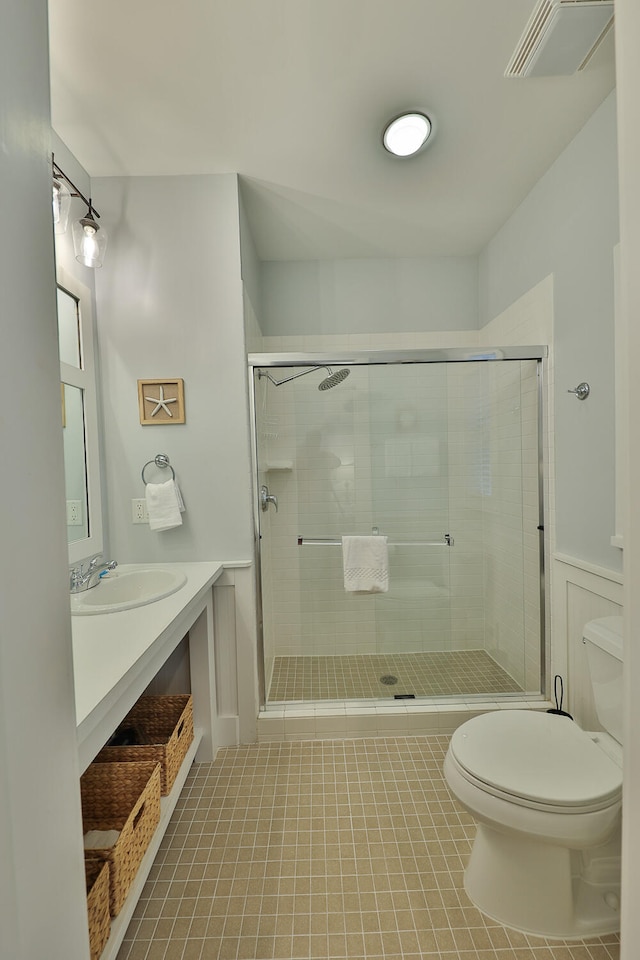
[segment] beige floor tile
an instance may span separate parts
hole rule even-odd
[[[494,695],[520,692],[512,678],[483,650],[397,654],[375,654],[344,656],[284,656],[275,658],[268,702],[281,704],[293,701],[358,700],[412,695],[416,697],[471,696],[483,695],[488,698]],[[271,736],[280,732],[282,719],[271,716],[264,726],[265,735]],[[296,735],[295,725],[290,727],[287,720],[284,731],[287,739]],[[410,704],[412,700],[398,700],[399,704]]]
[[[463,870],[475,829],[471,818],[452,801],[441,774],[448,738],[414,736],[342,741],[277,742],[221,750],[215,763],[193,767],[119,953],[118,960],[434,960],[619,960],[619,942],[615,935],[582,942],[549,941],[514,932],[483,917],[467,899],[463,889]]]

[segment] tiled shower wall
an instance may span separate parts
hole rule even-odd
[[[521,382],[519,364],[457,364],[354,367],[346,381],[328,392],[316,390],[326,371],[318,371],[277,388],[262,377],[256,385],[260,478],[278,498],[279,510],[261,514],[265,656],[267,679],[275,655],[321,655],[487,648],[519,686],[535,689],[526,676],[523,639],[528,613],[537,610],[537,582],[522,567],[522,490],[536,509],[537,443],[533,463],[527,430],[536,424],[535,363]],[[375,528],[393,540],[419,541],[416,545],[390,547],[390,591],[384,595],[352,596],[343,590],[340,547],[297,545],[297,537],[338,539],[343,533],[370,533]],[[420,541],[441,540],[446,532],[455,538],[455,548],[420,545]],[[279,349],[312,349],[298,340]],[[277,380],[288,375],[289,370],[271,370]],[[525,436],[518,435],[522,403]]]

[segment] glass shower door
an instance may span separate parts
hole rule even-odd
[[[449,408],[447,392],[447,365],[442,363],[378,366],[370,368],[368,424],[371,464],[370,502],[376,528],[389,537],[390,591],[373,599],[376,641],[375,652],[387,658],[391,675],[398,678],[398,694],[422,694],[424,685],[407,678],[409,659],[406,655],[449,649],[451,640],[450,547],[447,540],[452,534],[449,516]]]
[[[287,367],[255,372],[258,485],[270,498],[259,512],[265,684],[269,701],[520,694],[540,691],[540,613],[539,498],[537,361],[369,363],[352,365],[348,373],[336,378],[324,368]],[[389,589],[386,593],[355,594],[345,591],[340,537],[347,534],[387,536],[389,547]]]

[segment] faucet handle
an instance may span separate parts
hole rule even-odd
[[[275,508],[276,514],[278,511],[278,505],[277,496],[269,494],[269,490],[266,485],[262,485],[260,491],[260,502],[262,511],[266,511],[270,502]]]

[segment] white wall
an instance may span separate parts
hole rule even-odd
[[[262,298],[261,266],[247,217],[241,189],[239,195],[239,212],[240,234],[241,268],[244,296],[245,340],[247,352],[259,352],[261,348],[261,340],[262,336],[260,322]]]
[[[640,504],[635,493],[640,487],[640,423],[638,397],[632,389],[629,394],[628,445],[629,455],[629,490],[634,492],[625,507],[625,589],[624,596],[625,618],[625,739],[623,807],[627,812],[623,819],[622,960],[634,960],[640,940],[640,912],[637,907],[640,884],[640,818],[637,812],[640,807],[640,748],[637,734],[640,727],[640,647]],[[616,0],[616,47],[619,91],[618,108],[621,231],[621,307],[628,330],[627,372],[629,385],[637,383],[637,366],[640,355],[640,271],[640,134],[637,91],[640,87],[640,8],[635,0]]]
[[[206,559],[249,560],[254,552],[251,513],[252,491],[249,446],[237,181],[235,175],[94,180],[94,198],[110,236],[108,256],[96,279],[99,314],[98,322],[104,413],[104,454],[111,554],[119,561],[202,560]],[[159,452],[166,453],[175,469],[187,508],[181,527],[161,533],[131,522],[131,499],[145,496],[140,469]],[[184,378],[186,424],[141,426],[139,421],[137,382],[138,378]],[[145,477],[161,482],[169,477],[150,467]]]
[[[618,240],[618,215],[615,95],[611,94],[486,248],[480,259],[480,322],[488,322],[550,273],[554,278],[555,356],[555,418],[557,505],[557,548],[560,552],[618,571],[621,567],[620,551],[609,544],[615,531],[614,424],[614,311],[613,250]],[[585,379],[592,385],[592,396],[582,403],[566,392]]]
[[[478,325],[478,280],[476,257],[434,257],[426,259],[358,259],[326,261],[265,262],[262,266],[262,332],[266,336],[337,334],[377,334],[476,329]]]
[[[96,275],[97,321],[102,385],[104,437],[103,453],[110,556],[120,562],[158,562],[176,560],[252,561],[254,547],[252,513],[254,490],[251,470],[237,178],[227,175],[93,180],[94,199],[110,238],[104,266]],[[237,653],[239,735],[242,742],[254,740],[257,710],[255,586],[252,566],[229,573],[225,582],[234,587],[236,610],[227,640]],[[132,524],[131,499],[144,497],[141,469],[159,453],[167,454],[176,472],[186,506],[182,526],[163,532],[151,531],[147,524]],[[139,421],[137,380],[163,377],[184,379],[186,424],[142,426]],[[169,475],[150,466],[144,474],[149,481],[164,481]],[[244,300],[251,316],[249,297]]]
[[[0,318],[3,346],[0,362],[4,407],[0,420],[0,443],[3,457],[1,519],[0,592],[0,956],[13,960],[81,960],[89,956],[86,916],[72,671],[65,510],[51,209],[47,29],[47,8],[44,0],[25,0],[4,6],[0,34],[0,177],[4,186],[0,227]]]

